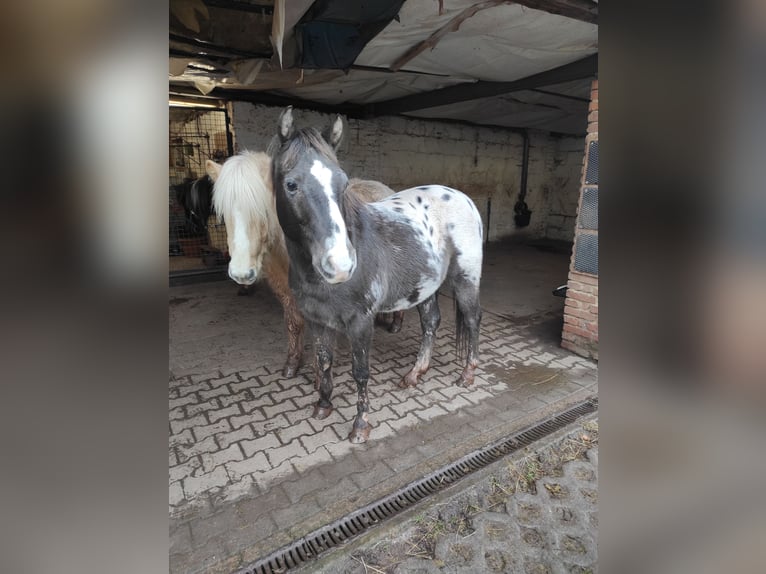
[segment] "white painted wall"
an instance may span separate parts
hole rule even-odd
[[[382,181],[396,190],[432,183],[447,185],[463,191],[474,200],[484,220],[486,231],[487,199],[491,197],[489,241],[513,236],[531,239],[547,238],[571,241],[573,237],[584,148],[584,137],[555,137],[545,132],[530,130],[530,156],[526,202],[533,213],[529,227],[516,229],[513,217],[513,207],[518,197],[521,176],[522,136],[510,130],[390,116],[366,120],[348,119],[346,134],[338,153],[340,163],[350,176]],[[265,150],[276,131],[277,121],[281,108],[235,102],[230,107],[236,150]],[[296,126],[327,126],[335,116],[304,110],[294,110]]]

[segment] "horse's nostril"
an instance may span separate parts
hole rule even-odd
[[[254,278],[255,274],[255,270],[251,268],[248,273],[247,275],[247,279],[250,280]]]

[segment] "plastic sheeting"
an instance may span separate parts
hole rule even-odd
[[[255,60],[240,60],[228,64],[229,75],[201,81],[198,70],[173,77],[175,81],[198,86],[208,92],[212,84],[234,88],[268,90],[323,104],[369,104],[476,80],[508,82],[549,70],[584,58],[597,52],[598,28],[594,25],[513,4],[501,4],[478,11],[442,35],[436,43],[402,64],[400,71],[392,72],[388,69],[407,52],[449,24],[464,11],[481,2],[474,0],[444,0],[441,15],[437,0],[407,0],[402,6],[397,20],[393,20],[363,48],[353,64],[377,69],[352,69],[345,74],[336,70],[279,70],[278,57],[264,67]],[[531,91],[526,91],[412,111],[410,116],[461,120],[474,123],[516,127],[532,127],[567,133],[585,133],[590,79],[547,87],[543,90],[575,97],[579,100]],[[299,0],[285,17],[284,40],[284,66],[288,67],[295,62],[295,24],[311,4],[310,0]],[[173,72],[178,73],[179,65],[173,65]]]

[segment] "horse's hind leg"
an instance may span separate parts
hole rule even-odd
[[[331,399],[333,388],[332,372],[333,354],[335,343],[335,332],[331,329],[312,322],[311,331],[314,338],[316,386],[319,390],[319,399],[314,408],[312,416],[318,419],[323,419],[330,415],[333,409]]]
[[[404,311],[394,311],[393,314],[393,318],[391,324],[389,328],[389,332],[393,333],[397,333],[401,331],[403,321]]]
[[[417,357],[416,362],[412,369],[399,384],[400,389],[409,386],[416,386],[418,382],[418,378],[427,371],[430,365],[431,354],[436,332],[440,324],[441,318],[437,298],[439,293],[437,292],[417,306],[420,316],[423,337]]]
[[[468,387],[474,383],[475,370],[478,365],[478,343],[481,317],[482,313],[479,300],[479,286],[472,283],[466,279],[460,278],[454,283],[456,307],[456,333],[459,351],[463,345],[467,346],[466,364],[457,382],[461,386]]]

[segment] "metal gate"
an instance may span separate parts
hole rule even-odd
[[[211,273],[219,274],[225,267],[228,257],[225,226],[212,211],[212,183],[205,173],[205,162],[209,159],[220,163],[233,154],[232,139],[228,115],[226,109],[217,109],[171,106],[169,112],[169,265],[171,278],[204,275]]]

